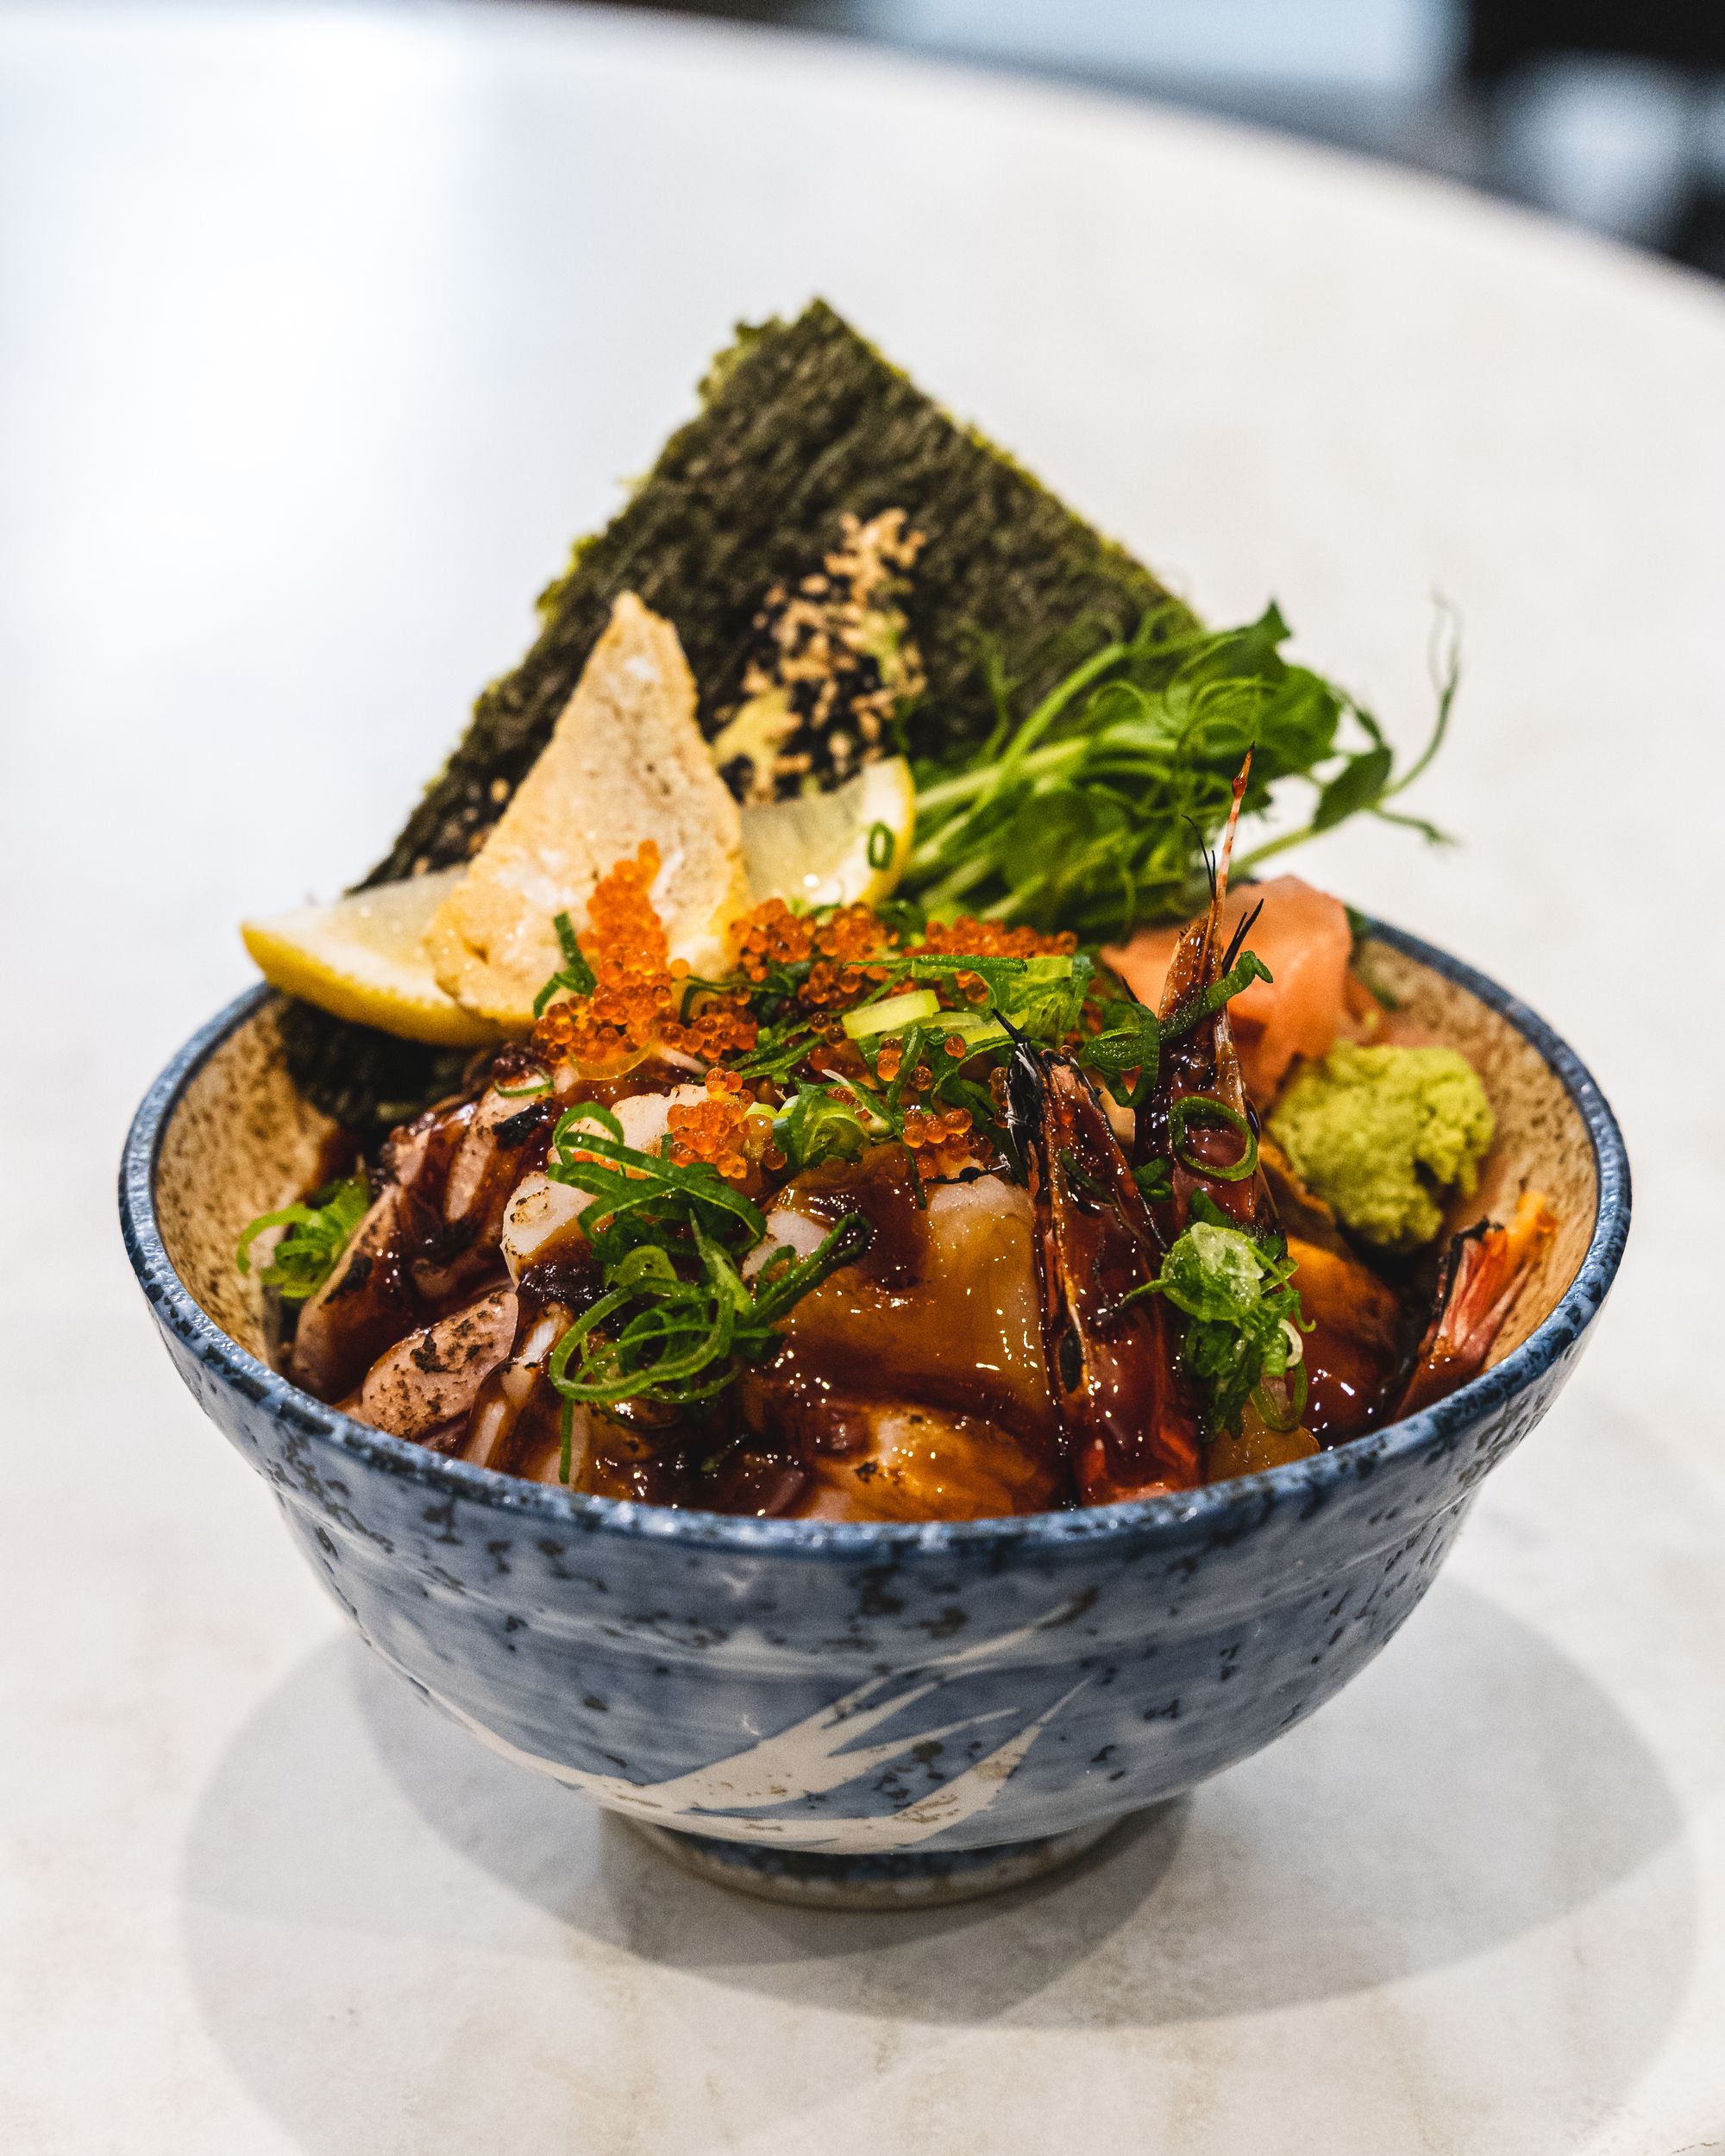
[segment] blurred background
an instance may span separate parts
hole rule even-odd
[[[1721,0],[633,0],[640,11],[712,16],[802,29],[1097,85],[1225,114],[1440,172],[1714,274],[1725,277],[1725,6]]]

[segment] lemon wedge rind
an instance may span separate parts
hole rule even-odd
[[[467,871],[457,868],[352,893],[329,905],[310,906],[242,924],[242,937],[252,958],[270,984],[338,1018],[428,1044],[453,1047],[480,1046],[504,1037],[499,1026],[465,1010],[436,983],[424,945],[425,934],[440,905]]]
[[[901,756],[867,764],[855,777],[831,791],[743,808],[742,814],[743,853],[752,898],[756,903],[774,896],[807,906],[879,903],[896,887],[910,854],[915,820],[915,787],[907,761]]]

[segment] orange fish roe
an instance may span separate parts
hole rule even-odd
[[[904,1142],[916,1157],[919,1169],[923,1174],[951,1177],[968,1166],[987,1166],[989,1156],[974,1135],[971,1114],[961,1107],[942,1112],[913,1111],[905,1119]]]
[[[782,898],[764,901],[741,918],[736,928],[742,971],[750,981],[762,981],[772,967],[813,961],[801,1000],[818,1009],[850,1001],[885,977],[886,968],[868,964],[891,949],[890,932],[872,909],[860,904],[844,906],[821,919],[794,913]]]
[[[747,1055],[756,1047],[759,1028],[743,996],[709,995],[694,1006],[687,1021],[670,1015],[661,1021],[657,1037],[665,1046],[693,1056],[706,1062],[714,1062],[728,1054]]]
[[[852,1002],[886,979],[889,967],[875,962],[892,952],[892,937],[878,915],[864,905],[842,906],[819,925],[814,939],[818,956],[803,992],[803,1000],[819,1008]]]
[[[829,958],[857,965],[875,956],[889,943],[889,932],[877,914],[867,906],[855,904],[840,907],[819,924],[814,941],[814,950]]]
[[[740,917],[734,927],[741,969],[750,981],[763,981],[773,964],[797,964],[811,956],[813,948],[814,923],[809,918],[794,914],[782,899],[775,898],[764,901]]]
[[[652,1044],[662,1015],[670,1005],[674,975],[687,973],[687,964],[670,962],[666,932],[651,899],[651,887],[662,861],[655,842],[643,841],[636,859],[618,862],[594,887],[580,946],[595,974],[595,987],[590,997],[561,1001],[549,1007],[536,1025],[531,1039],[535,1050],[554,1059],[598,1068],[637,1058]]]
[[[935,1113],[915,1109],[906,1119],[905,1142],[912,1150],[943,1144],[950,1140],[965,1137],[972,1129],[972,1118],[969,1111],[960,1107]]]
[[[1073,932],[1045,933],[1029,927],[1008,927],[998,922],[963,915],[949,923],[930,922],[922,943],[906,955],[974,954],[983,956],[1028,957],[1044,955],[1070,956],[1077,950],[1077,936]]]
[[[565,999],[546,1012],[532,1035],[532,1050],[549,1061],[569,1061],[586,1076],[627,1069],[656,1046],[692,1056],[706,1066],[705,1097],[669,1106],[667,1153],[680,1166],[706,1162],[734,1183],[785,1167],[765,1116],[750,1121],[752,1107],[776,1108],[785,1079],[748,1081],[728,1064],[756,1050],[762,1031],[746,984],[696,990],[686,1016],[678,1009],[690,968],[669,958],[666,931],[650,898],[661,857],[649,841],[634,859],[619,862],[595,887],[580,944],[596,979],[591,995]],[[903,1135],[925,1176],[949,1176],[991,1164],[994,1155],[964,1108],[944,1109],[930,1097],[937,1077],[975,1052],[961,1033],[936,1031],[914,1065],[906,1068],[904,1037],[888,1037],[866,1053],[844,1032],[843,1012],[863,994],[906,980],[913,956],[1070,955],[1077,938],[969,918],[929,926],[922,941],[908,948],[871,907],[853,904],[824,915],[799,914],[780,898],[754,906],[734,924],[743,983],[760,985],[787,967],[802,978],[773,1022],[806,1044],[805,1069],[816,1079],[842,1078],[863,1090],[890,1086],[906,1112]],[[990,990],[975,972],[950,976],[943,991],[951,1002],[986,1002]],[[1004,1076],[997,1069],[988,1081],[999,1107]]]
[[[861,969],[820,958],[813,963],[801,994],[804,1002],[818,1008],[830,1008],[852,1001],[869,986],[869,975]]]
[[[903,1061],[903,1042],[896,1037],[889,1037],[881,1045],[877,1055],[875,1075],[889,1085],[899,1077]],[[905,1089],[912,1093],[925,1090],[932,1081],[932,1074],[928,1063],[919,1062],[904,1078]]]
[[[707,1100],[697,1103],[673,1105],[668,1112],[671,1160],[681,1166],[707,1161],[727,1180],[742,1181],[749,1173],[750,1161],[744,1147],[743,1126],[753,1099],[743,1091],[743,1080],[735,1072],[717,1066],[706,1073]]]
[[[857,1046],[841,1033],[836,1039],[819,1043],[811,1048],[807,1059],[810,1069],[818,1076],[841,1076],[855,1081],[867,1082],[871,1075],[869,1066]]]

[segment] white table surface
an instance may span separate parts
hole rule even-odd
[[[1719,850],[1725,594],[1725,298],[1694,281],[1421,181],[1150,110],[753,36],[554,10],[78,8],[0,9],[0,950],[4,970],[4,1376],[0,2146],[22,2156],[786,2152],[1137,2150],[1327,2156],[1661,2156],[1725,2147],[1725,1448],[1722,1448]],[[1412,736],[1427,712],[1423,652],[1434,586],[1466,617],[1467,680],[1455,738],[1422,803],[1467,843],[1440,856],[1392,832],[1346,832],[1303,866],[1513,982],[1589,1056],[1626,1121],[1639,1184],[1628,1267],[1584,1370],[1538,1436],[1493,1479],[1457,1556],[1404,1635],[1319,1718],[1060,1884],[942,1915],[844,1919],[775,1911],[684,1880],[578,1798],[519,1775],[430,1716],[348,1640],[256,1483],[179,1389],[130,1281],[112,1219],[111,1176],[127,1112],[172,1048],[247,979],[235,918],[337,887],[379,853],[480,684],[524,647],[530,597],[649,458],[730,323],[821,292],[1220,618],[1278,595],[1312,653]]]

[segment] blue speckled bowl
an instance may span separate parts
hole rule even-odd
[[[266,1362],[257,1291],[233,1271],[231,1250],[243,1221],[311,1179],[324,1125],[285,1080],[268,993],[246,995],[193,1037],[148,1091],[126,1143],[119,1194],[126,1246],[175,1364],[200,1405],[271,1484],[292,1532],[368,1643],[410,1683],[490,1745],[653,1828],[681,1859],[757,1891],[843,1904],[957,1897],[1020,1879],[1075,1851],[1123,1814],[1187,1789],[1263,1746],[1331,1697],[1387,1642],[1426,1591],[1485,1474],[1539,1421],[1569,1376],[1622,1258],[1629,1219],[1629,1171],[1615,1118],[1584,1067],[1535,1016],[1481,976],[1408,937],[1378,930],[1369,960],[1416,1024],[1457,1043],[1482,1069],[1500,1116],[1502,1183],[1532,1180],[1556,1200],[1565,1226],[1485,1375],[1433,1409],[1317,1458],[1174,1498],[993,1522],[893,1526],[758,1521],[624,1504],[512,1481],[374,1432],[298,1391]]]

